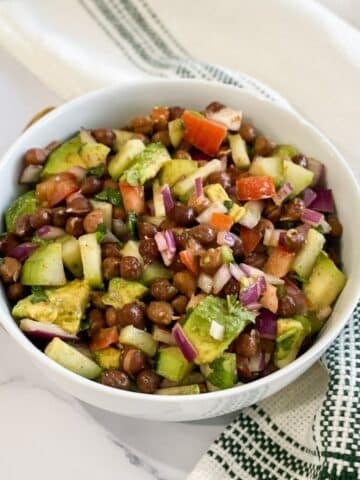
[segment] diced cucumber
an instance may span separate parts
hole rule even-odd
[[[120,149],[126,142],[134,137],[134,133],[124,130],[117,129],[113,129],[113,132],[115,135],[114,149],[117,153]]]
[[[139,251],[139,241],[129,240],[130,241],[126,242],[122,249],[120,251],[121,255],[124,256],[132,256],[136,258],[140,261],[141,264],[143,264],[143,259]]]
[[[306,329],[301,321],[290,318],[281,318],[277,320],[277,333],[274,360],[275,365],[279,368],[282,368],[294,361],[298,354],[302,344],[306,336]]]
[[[229,143],[231,148],[233,163],[240,169],[247,168],[250,164],[250,160],[247,152],[246,143],[239,134],[228,135]]]
[[[305,168],[300,166],[289,160],[284,160],[284,182],[288,182],[293,186],[293,190],[289,198],[294,198],[303,190],[311,185],[314,176],[313,172]]]
[[[173,147],[176,148],[179,146],[183,138],[185,131],[185,127],[183,122],[180,118],[176,118],[178,119],[173,120],[168,123],[168,128],[170,140]]]
[[[214,159],[209,162],[195,171],[184,179],[177,182],[173,188],[174,194],[178,196],[183,196],[189,193],[194,187],[194,183],[196,178],[200,178],[203,180],[208,177],[212,173],[221,171],[223,167],[219,159]]]
[[[161,349],[158,354],[156,366],[156,372],[163,377],[176,382],[180,382],[192,369],[192,365],[184,356],[179,348],[180,347],[173,346]]]
[[[160,180],[162,185],[168,184],[170,186],[174,185],[178,181],[183,178],[184,178],[192,173],[197,170],[198,166],[196,161],[189,159],[177,159],[166,162],[162,168],[160,175]]]
[[[74,237],[70,236],[65,238],[66,239],[62,242],[62,259],[65,266],[74,276],[80,278],[83,274],[83,269],[81,257],[79,241]]]
[[[150,284],[153,280],[161,278],[165,279],[169,279],[173,276],[171,270],[163,266],[161,263],[157,262],[153,262],[153,263],[147,265],[144,269],[141,278],[141,282],[145,284],[146,285],[150,285]]]
[[[112,211],[113,207],[111,203],[95,200],[90,200],[91,203],[94,209],[98,209],[102,211],[103,215],[103,222],[105,225],[107,229],[111,230],[112,226]]]
[[[109,281],[108,291],[102,298],[103,304],[112,306],[117,309],[122,308],[125,304],[133,302],[139,299],[144,296],[148,289],[143,284],[136,281],[126,280],[122,278],[114,278]]]
[[[236,384],[237,380],[236,358],[236,354],[232,353],[223,353],[220,357],[213,361],[212,363],[200,366],[200,370],[205,377],[207,382],[211,385],[211,390],[220,389],[231,388]]]
[[[302,279],[304,280],[308,278],[312,270],[316,260],[323,247],[325,243],[325,237],[320,233],[316,230],[311,228],[308,232],[306,238],[305,244],[297,254],[292,264],[291,269],[293,271]]]
[[[113,347],[109,347],[101,350],[94,351],[94,356],[95,360],[101,368],[106,369],[119,368],[120,365],[121,351]]]
[[[119,337],[119,342],[124,345],[128,345],[137,348],[147,355],[151,357],[155,355],[157,348],[157,342],[153,338],[151,334],[142,330],[138,329],[132,325],[128,325],[121,330]]]
[[[284,175],[284,160],[279,156],[263,157],[257,156],[253,161],[250,167],[249,171],[252,175],[263,176],[269,176],[273,178],[276,187],[278,187],[283,183]]]
[[[298,149],[292,145],[288,144],[280,144],[275,147],[273,154],[279,157],[284,160],[288,159],[288,160],[299,153]]]
[[[176,342],[170,331],[167,330],[156,325],[154,325],[152,333],[153,338],[158,342],[163,343],[167,345],[176,346]]]
[[[91,233],[79,237],[79,241],[81,257],[83,266],[84,278],[88,283],[91,287],[98,288],[102,288],[103,284],[102,272],[101,249],[99,244],[97,240],[96,233]]]
[[[153,198],[155,214],[156,217],[163,217],[166,215],[164,201],[163,202],[163,197],[161,191],[162,187],[161,187],[158,179],[155,179],[153,183]]]
[[[145,149],[145,145],[141,140],[137,139],[130,139],[120,146],[117,152],[111,159],[108,165],[108,169],[109,173],[114,180],[117,180],[125,170],[131,166],[135,162],[135,157]]]
[[[318,310],[321,308],[329,306],[334,302],[344,287],[346,282],[346,277],[343,272],[341,272],[330,258],[323,252],[321,252],[317,259],[308,281],[304,287],[304,292],[313,309]]]
[[[79,375],[89,379],[95,379],[100,375],[102,370],[95,362],[84,355],[74,348],[58,338],[54,338],[47,346],[44,353],[50,358],[65,368]]]
[[[162,388],[155,391],[155,394],[160,395],[187,395],[200,394],[200,388],[198,384],[193,384],[195,385],[178,386],[166,388]]]
[[[22,269],[21,282],[23,285],[36,286],[61,286],[65,284],[66,280],[62,258],[62,247],[60,243],[51,243],[39,247],[25,262]]]

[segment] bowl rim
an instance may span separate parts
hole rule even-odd
[[[49,358],[26,337],[15,322],[8,309],[1,311],[5,318],[0,318],[0,326],[3,326],[7,333],[38,362],[47,369],[52,370],[69,381],[78,383],[83,387],[114,398],[149,400],[161,404],[182,402],[187,404],[196,402],[197,404],[205,402],[209,399],[218,400],[238,394],[247,394],[265,386],[270,382],[280,381],[285,377],[289,377],[297,371],[301,372],[308,369],[317,359],[334,341],[349,320],[360,295],[360,281],[356,292],[346,306],[338,322],[333,329],[319,339],[299,357],[285,367],[266,376],[245,384],[240,384],[228,389],[204,393],[200,395],[155,395],[138,392],[127,391],[109,387],[83,377],[63,367]],[[181,88],[202,87],[213,87],[220,90],[226,90],[236,95],[245,95],[257,101],[272,104],[273,108],[292,116],[305,128],[312,131],[318,138],[333,154],[337,162],[346,172],[351,183],[351,189],[356,195],[360,202],[360,188],[352,171],[342,155],[330,140],[317,128],[301,115],[289,104],[277,102],[267,99],[254,92],[234,86],[211,81],[192,79],[175,79],[153,78],[148,79],[124,80],[113,85],[94,90],[64,103],[43,117],[21,134],[3,155],[0,161],[0,172],[9,162],[14,161],[18,146],[29,137],[45,128],[47,123],[60,116],[65,115],[74,108],[86,103],[94,98],[114,94],[125,87],[140,87],[145,85],[147,88],[156,87],[160,84],[168,84],[177,85]],[[305,369],[301,369],[305,364]]]

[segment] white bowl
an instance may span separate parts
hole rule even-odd
[[[21,167],[21,157],[29,147],[44,146],[55,139],[64,140],[81,127],[118,127],[126,123],[129,118],[147,112],[156,104],[181,105],[195,109],[200,109],[215,100],[239,109],[262,131],[280,143],[292,143],[306,154],[326,163],[328,183],[334,191],[337,208],[344,230],[342,241],[342,257],[348,281],[336,304],[332,315],[313,346],[288,366],[262,379],[227,390],[191,396],[158,396],[129,392],[110,388],[83,378],[65,369],[48,358],[23,335],[10,315],[5,295],[0,295],[0,315],[2,324],[8,332],[28,354],[38,367],[62,389],[84,401],[104,409],[130,416],[152,420],[171,421],[195,420],[213,417],[246,407],[276,392],[293,381],[316,361],[341,331],[355,306],[360,292],[360,250],[357,245],[357,237],[360,230],[360,217],[357,212],[360,202],[359,188],[345,161],[336,149],[322,134],[296,113],[276,104],[261,99],[238,88],[200,81],[186,80],[152,80],[148,81],[123,83],[114,87],[93,92],[65,104],[46,116],[24,133],[5,154],[0,164],[1,189],[0,212],[4,211],[17,194],[17,181]]]

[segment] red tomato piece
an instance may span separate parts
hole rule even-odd
[[[103,349],[108,347],[112,344],[117,343],[119,335],[116,325],[115,327],[102,328],[95,333],[91,340],[90,347],[91,351]]]
[[[144,213],[145,208],[144,191],[144,187],[141,185],[137,185],[133,186],[125,182],[119,182],[119,187],[123,201],[124,207],[127,212],[132,211],[138,214]]]
[[[253,200],[259,200],[272,197],[275,195],[276,191],[274,183],[272,177],[266,176],[251,176],[249,177],[245,177],[239,178],[236,182],[236,188],[238,199],[242,201]]]
[[[209,120],[195,113],[186,110],[181,117],[184,123],[186,128],[184,137],[188,142],[199,150],[211,156],[213,156],[217,154],[224,139],[227,133],[227,129],[223,126],[215,122]]]
[[[79,189],[79,185],[76,180],[75,176],[67,172],[63,172],[55,175],[44,181],[36,185],[36,196],[42,206],[48,207],[52,207],[59,203],[65,199],[71,194]]]
[[[261,239],[261,235],[258,230],[254,229],[250,229],[244,226],[240,226],[240,237],[242,241],[244,253],[246,255],[248,255],[253,252],[259,243]]]

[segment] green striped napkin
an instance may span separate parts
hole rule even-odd
[[[166,77],[199,78],[231,84],[248,90],[273,101],[288,104],[278,94],[248,76],[196,60],[186,51],[160,19],[149,3],[156,4],[159,12],[166,17],[171,9],[186,8],[191,16],[190,3],[153,0],[67,0],[65,9],[62,0],[50,2],[0,2],[0,42],[49,86],[65,98],[129,77],[137,78],[156,75]],[[358,406],[360,385],[360,306],[358,306],[342,334],[324,356],[323,363],[318,363],[293,384],[275,395],[256,405],[243,410],[210,447],[188,478],[192,480],[318,480],[339,479],[354,480],[360,478],[360,410]],[[311,2],[296,2],[300,15],[308,15],[308,23],[317,15],[329,25],[332,20],[338,30],[348,28],[329,17],[327,12]],[[262,3],[263,12],[268,7],[273,20],[280,18],[288,4],[280,0]],[[235,0],[228,0],[227,8],[235,8]],[[251,10],[250,3],[243,2],[243,10]],[[290,7],[286,14],[292,15]]]

